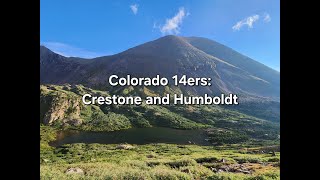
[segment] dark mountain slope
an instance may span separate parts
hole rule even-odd
[[[59,55],[40,45],[40,80],[41,84],[82,84],[91,88],[107,90],[112,94],[140,95],[142,96],[154,94],[160,95],[166,93],[183,93],[186,95],[201,95],[205,93],[212,95],[223,93],[235,93],[239,95],[242,102],[240,106],[225,107],[240,111],[257,117],[274,121],[279,121],[279,102],[273,102],[273,100],[279,101],[279,72],[238,53],[232,49],[210,40],[202,38],[185,38],[174,36],[166,36],[156,40],[134,47],[118,54],[90,59],[74,58],[76,57],[69,58]],[[152,77],[158,74],[169,79],[176,74],[180,76],[185,74],[189,77],[212,77],[212,86],[208,87],[192,87],[188,86],[157,88],[148,87],[147,89],[142,87],[117,87],[113,88],[108,85],[108,79],[111,74],[116,74],[120,76],[126,76],[128,73],[134,77]]]
[[[232,61],[222,60],[199,49],[193,46],[189,43],[190,39],[174,36],[166,36],[159,39],[140,45],[118,54],[111,56],[106,56],[93,59],[67,58],[54,53],[42,46],[40,48],[40,58],[41,68],[40,73],[41,79],[41,83],[50,83],[57,84],[66,83],[77,84],[81,83],[93,87],[95,86],[104,87],[108,85],[108,77],[112,74],[116,74],[123,76],[130,74],[137,77],[152,77],[159,74],[170,79],[174,75],[186,75],[189,77],[212,77],[212,87],[181,87],[182,91],[191,94],[202,94],[206,93],[210,94],[229,93],[231,92],[240,94],[244,97],[257,97],[278,98],[276,83],[271,83],[272,78],[265,79],[256,77],[253,73],[250,73],[245,62],[240,63]],[[266,72],[270,71],[267,68]]]
[[[56,84],[67,83],[71,81],[75,81],[80,78],[79,77],[79,73],[81,73],[82,69],[85,69],[86,65],[86,64],[91,61],[86,61],[80,58],[68,58],[55,53],[43,46],[40,46],[40,83],[46,84],[44,83]]]
[[[215,41],[206,38],[198,37],[185,37],[184,39],[190,43],[190,44],[206,53],[214,56],[223,60],[248,72],[253,75],[263,79],[277,86],[279,86],[280,82],[280,73],[277,71],[244,55],[243,55],[232,49]]]
[[[158,74],[170,79],[174,75],[186,75],[189,77],[212,77],[212,86],[208,87],[194,87],[180,86],[181,90],[189,94],[200,95],[206,93],[211,94],[230,93],[230,92],[238,94],[246,99],[255,99],[259,97],[263,99],[278,99],[279,95],[279,86],[273,71],[266,67],[252,60],[247,61],[237,58],[230,57],[230,59],[216,58],[219,56],[225,58],[229,56],[223,56],[221,52],[229,52],[231,48],[222,47],[217,56],[213,53],[209,54],[205,52],[207,49],[193,45],[194,41],[189,39],[170,35],[158,39],[135,47],[121,53],[111,56],[106,56],[92,59],[68,58],[55,54],[44,47],[40,47],[41,79],[41,83],[63,84],[61,83],[82,84],[92,87],[107,87],[109,75],[114,74],[121,76],[129,74],[136,77],[152,77]],[[254,72],[254,68],[251,68],[252,64],[259,66],[258,72]],[[213,48],[210,45],[208,49]],[[241,56],[236,53],[235,56]]]

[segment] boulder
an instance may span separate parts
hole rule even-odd
[[[69,120],[64,120],[64,123],[66,123],[73,126],[80,126],[82,124],[82,120],[80,119],[71,119]]]
[[[77,168],[71,168],[67,169],[65,173],[68,174],[84,174],[84,171],[82,169],[75,167]]]
[[[125,149],[126,150],[135,148],[131,145],[129,144],[121,144],[117,146],[116,149]]]

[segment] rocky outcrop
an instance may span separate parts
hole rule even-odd
[[[59,91],[55,91],[48,89],[41,91],[40,98],[40,105],[43,107],[39,109],[42,110],[42,118],[40,117],[41,118],[43,123],[49,125],[50,125],[56,121],[61,120],[62,123],[76,126],[81,125],[82,121],[81,116],[80,118],[81,106],[81,101],[80,103],[81,98],[76,96],[76,95],[69,94],[66,92]]]
[[[123,149],[127,150],[135,148],[131,145],[129,144],[121,144],[117,146],[116,149]]]
[[[67,169],[65,173],[68,174],[84,174],[84,171],[82,169],[78,168],[71,168]]]

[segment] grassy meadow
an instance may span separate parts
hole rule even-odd
[[[239,144],[216,146],[183,145],[169,144],[126,145],[110,144],[67,144],[57,148],[49,146],[48,142],[54,139],[56,129],[46,126],[40,126],[41,138],[40,142],[41,146],[40,163],[40,175],[41,179],[122,179],[159,179],[163,180],[188,179],[204,179],[229,180],[238,179],[280,179],[280,160],[279,145],[261,147],[257,144]],[[65,173],[71,168],[78,168],[82,170],[80,173]]]

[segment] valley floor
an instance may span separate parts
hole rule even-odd
[[[55,129],[44,126],[40,128],[41,132],[40,175],[41,179],[217,179],[221,180],[228,179],[280,179],[280,154],[278,145],[268,147],[243,145],[206,146],[190,145],[162,144],[133,145],[125,144],[121,145],[113,144],[69,144],[54,148],[47,144],[55,138]]]

